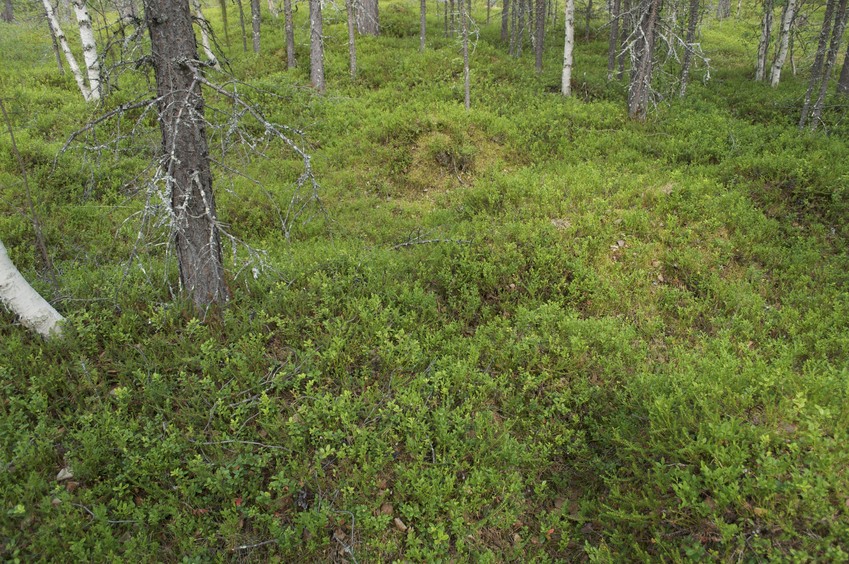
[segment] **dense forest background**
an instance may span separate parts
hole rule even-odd
[[[170,3],[77,1],[49,5],[81,72],[76,79],[58,36],[54,46],[43,2],[7,1],[0,28],[0,91],[5,117],[0,143],[0,239],[23,276],[65,317],[61,334],[45,340],[0,307],[0,555],[5,560],[548,561],[849,560],[849,256],[849,98],[839,88],[845,61],[847,2],[798,1],[561,3],[514,1],[503,34],[502,4],[405,1],[342,3],[193,2],[192,32],[157,52],[151,12]],[[168,143],[181,108],[163,102],[161,55],[193,44],[198,57],[172,57],[192,81],[185,99],[204,128],[216,211],[208,233],[220,242],[220,287],[199,300],[181,253],[173,154],[186,145]]]

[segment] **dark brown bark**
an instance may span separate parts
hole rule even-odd
[[[260,1],[258,0],[251,0],[252,29],[253,49],[255,53],[260,53],[260,48],[261,20]]]
[[[168,187],[171,197],[172,229],[182,288],[200,311],[213,304],[226,301],[230,295],[225,280],[205,129],[203,95],[196,77],[197,47],[188,3],[169,0],[145,0],[145,17],[151,40],[151,58],[156,79],[163,155],[162,162],[168,178]]]
[[[358,3],[357,18],[357,29],[360,34],[365,35],[371,35],[375,36],[379,35],[379,17],[378,0],[362,0]]]
[[[292,5],[292,0],[284,0],[284,17],[285,35],[287,58],[287,68],[291,69],[296,66],[295,50],[294,29]],[[346,4],[351,5],[349,4],[355,0],[347,0]],[[349,19],[351,16],[350,9],[349,11]]]
[[[323,26],[321,4],[321,0],[309,0],[310,34],[310,77],[312,85],[320,92],[325,92],[325,87],[323,47]]]
[[[694,50],[694,46],[699,20],[699,16],[700,0],[690,0],[689,14],[688,15],[686,45],[682,66],[681,83],[679,94],[681,97],[685,96],[687,87],[689,82],[689,76]]]
[[[629,86],[628,99],[629,116],[640,121],[645,120],[647,114],[650,95],[653,70],[653,48],[661,0],[650,0],[644,4],[639,24],[639,36],[635,44],[635,54],[636,66],[632,71],[631,81]]]
[[[608,52],[608,80],[612,80],[616,64],[616,57],[619,46],[619,34],[620,12],[621,0],[613,0],[611,7],[611,13],[610,30]]]
[[[545,33],[545,0],[536,0],[536,15],[535,26],[536,30],[535,51],[535,67],[537,72],[542,72],[543,68],[544,41]]]

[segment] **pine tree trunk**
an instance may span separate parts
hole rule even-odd
[[[613,0],[611,4],[611,9],[610,30],[608,52],[608,70],[607,81],[612,80],[616,64],[616,57],[618,49],[619,32],[620,14],[621,0]]]
[[[355,29],[354,0],[346,0],[347,24],[349,55],[349,70],[351,78],[355,80],[357,73],[357,64],[355,40]]]
[[[11,0],[5,0],[4,4],[4,8],[2,14],[0,15],[0,19],[8,23],[12,23],[14,21],[14,17],[13,8]]]
[[[535,24],[536,30],[535,53],[535,66],[537,72],[542,72],[543,68],[544,41],[545,35],[545,0],[536,0],[536,15]]]
[[[525,20],[525,12],[526,0],[518,0],[518,33],[516,43],[516,56],[521,57],[524,44]]]
[[[837,93],[844,96],[849,95],[849,45],[847,45],[847,51],[845,55],[841,71],[836,88]]]
[[[510,0],[502,0],[502,6],[503,8],[501,16],[501,41],[506,44],[509,42],[509,30],[510,4],[511,4]]]
[[[698,28],[699,16],[700,0],[690,0],[690,7],[688,17],[688,22],[686,44],[683,63],[682,62],[681,84],[679,94],[681,97],[685,96],[689,81],[690,67],[691,69],[697,26]]]
[[[227,4],[228,0],[219,0],[219,5],[225,37],[225,41],[228,47],[230,46],[229,28],[228,23]]]
[[[253,47],[253,52],[259,54],[261,46],[260,42],[261,36],[261,23],[260,0],[251,0],[252,31]]]
[[[84,60],[86,64],[90,95],[89,99],[93,101],[99,100],[101,95],[100,72],[100,68],[92,24],[88,11],[85,4],[84,0],[72,0],[72,3],[79,27],[83,51]]]
[[[20,273],[11,260],[1,240],[0,242],[0,302],[13,313],[18,316],[22,325],[46,338],[61,335],[61,323],[65,319],[33,289]]]
[[[811,115],[811,128],[816,129],[820,123],[826,95],[828,83],[831,76],[847,21],[847,0],[840,0],[837,9],[831,43],[828,50],[823,71],[823,76],[817,100],[813,107]]]
[[[248,52],[245,18],[242,0],[236,0],[237,5],[239,13],[239,19],[242,37],[243,49],[244,52]]]
[[[449,0],[449,34],[448,32],[449,37],[454,37],[456,29],[455,6],[455,0]]]
[[[629,89],[628,104],[630,117],[641,121],[645,120],[647,115],[653,70],[653,48],[657,24],[658,14],[661,0],[651,0],[643,11],[639,26],[640,30],[640,35],[635,44],[635,54],[636,66],[633,70]]]
[[[464,0],[458,0],[459,10],[459,15],[461,22],[462,46],[464,70],[464,105],[466,110],[470,111],[470,77],[469,54],[469,47],[468,18],[467,9]]]
[[[509,52],[510,56],[516,57],[517,49],[516,47],[518,31],[517,27],[519,4],[522,0],[512,0],[511,4],[510,25]]]
[[[773,18],[773,0],[764,0],[764,12],[761,27],[761,35],[758,48],[758,54],[755,75],[755,81],[761,81],[766,79],[766,66],[767,56],[771,39],[771,33]]]
[[[834,22],[834,10],[837,0],[828,0],[826,6],[814,61],[812,65],[809,83],[804,100],[799,125],[800,129],[806,125],[810,110],[811,99],[814,91],[822,79],[822,70],[829,39],[831,35],[832,26]]]
[[[69,46],[66,38],[60,26],[52,7],[50,0],[43,0],[43,4],[45,8],[45,12],[52,30],[55,35],[68,63],[68,65],[83,96],[86,101],[90,101],[90,91],[74,56]]]
[[[573,62],[574,38],[574,22],[575,0],[566,0],[565,5],[565,33],[564,50],[563,67],[561,79],[561,92],[563,96],[571,96],[571,77]]]
[[[779,47],[772,67],[770,81],[772,87],[776,87],[779,83],[782,69],[786,60],[788,49],[790,36],[793,22],[795,18],[796,0],[787,0],[782,20],[779,41]]]
[[[204,103],[200,86],[190,62],[198,59],[196,42],[188,3],[169,0],[145,0],[145,17],[151,41],[151,55],[157,87],[160,129],[162,134],[163,167],[167,174],[167,192],[171,194],[171,221],[182,290],[188,293],[198,310],[203,311],[212,304],[226,301],[230,294],[225,280],[205,129]]]
[[[425,49],[426,33],[426,0],[420,0],[420,40],[419,51],[423,53]]]
[[[209,25],[203,14],[200,2],[200,0],[192,0],[194,10],[198,25],[200,29],[202,44],[205,54],[210,63],[215,69],[220,70],[220,66],[212,50],[209,37]]]
[[[357,29],[360,34],[376,36],[379,35],[379,15],[378,0],[362,0],[358,3],[357,18]]]
[[[325,86],[323,44],[323,26],[321,4],[321,0],[309,0],[310,36],[310,78],[313,86],[319,92],[325,92]]]
[[[585,39],[589,42],[591,31],[591,20],[593,7],[592,0],[587,0],[587,5],[585,17],[586,17],[585,32]]]
[[[296,65],[295,50],[294,29],[292,5],[292,0],[284,0],[284,16],[285,36],[287,59],[287,68],[292,70]],[[346,5],[350,4],[356,0],[346,0]],[[351,19],[350,8],[349,9],[349,20]]]
[[[621,13],[623,17],[620,20],[620,50],[618,58],[617,80],[624,80],[624,73],[626,53],[625,45],[629,35],[632,25],[631,4],[631,0],[622,0],[623,8]]]

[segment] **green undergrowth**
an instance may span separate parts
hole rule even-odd
[[[829,133],[799,133],[793,125],[806,78],[789,76],[778,91],[751,82],[752,25],[706,21],[702,47],[714,57],[713,80],[703,84],[700,67],[686,99],[668,99],[642,124],[627,121],[623,85],[606,81],[604,27],[590,43],[579,37],[573,99],[558,96],[562,26],[551,31],[544,73],[535,75],[530,50],[517,62],[498,44],[497,9],[491,26],[483,26],[472,59],[472,110],[462,108],[462,67],[457,43],[438,34],[439,19],[431,14],[429,49],[419,55],[416,6],[400,3],[381,7],[384,37],[358,39],[359,78],[348,78],[344,16],[330,10],[326,20],[328,93],[319,97],[309,89],[304,13],[297,14],[299,68],[286,72],[281,22],[265,15],[262,55],[241,52],[236,13],[230,13],[231,69],[245,83],[238,88],[273,121],[301,131],[320,185],[317,201],[296,184],[303,162],[279,141],[262,139],[255,154],[236,143],[223,162],[217,149],[234,139],[211,129],[219,213],[237,244],[226,242],[232,302],[199,321],[177,293],[175,265],[154,222],[140,223],[145,202],[145,171],[158,146],[155,120],[140,113],[85,134],[59,155],[70,133],[148,87],[143,77],[126,75],[103,108],[85,107],[70,78],[57,76],[49,46],[35,22],[0,26],[0,80],[58,281],[53,285],[36,248],[25,188],[7,136],[0,137],[0,236],[20,269],[68,318],[64,338],[42,343],[3,311],[0,336],[0,553],[4,560],[275,561],[846,561],[849,557],[849,408],[849,261],[846,257],[849,157],[839,103],[826,112]],[[208,92],[209,121],[220,124],[226,101]],[[89,150],[133,124],[137,130],[100,153]],[[265,128],[245,118],[245,141],[259,139]],[[221,16],[210,7],[207,14],[220,35]]]

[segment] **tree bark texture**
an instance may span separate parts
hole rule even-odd
[[[248,51],[247,44],[247,39],[245,21],[244,11],[243,7],[242,0],[236,0],[237,5],[239,14],[239,21],[241,30],[243,47],[243,51],[246,52]]]
[[[14,20],[14,15],[13,8],[11,0],[5,0],[4,4],[4,8],[2,14],[0,15],[0,19],[8,23],[12,23]]]
[[[420,40],[419,51],[423,53],[425,49],[426,35],[426,0],[420,0]]]
[[[379,17],[378,0],[361,0],[358,4],[357,17],[357,31],[363,35],[370,35],[375,36],[379,35]]]
[[[462,44],[464,71],[464,105],[466,110],[470,111],[470,76],[469,53],[469,27],[468,23],[469,15],[467,11],[467,7],[464,0],[458,0],[459,11],[459,15],[461,22]]]
[[[811,128],[816,129],[820,123],[826,95],[828,83],[831,76],[847,21],[847,0],[840,0],[836,11],[835,22],[829,49],[827,53],[823,71],[823,75],[817,100],[814,105],[811,115]]]
[[[653,48],[661,0],[649,0],[643,7],[638,28],[639,35],[634,45],[636,66],[632,71],[631,81],[629,86],[628,99],[629,117],[642,121],[646,118],[651,90],[651,83],[653,71]]]
[[[225,41],[228,47],[230,46],[229,29],[227,13],[227,4],[228,0],[219,0],[219,5],[225,37]]]
[[[346,0],[347,22],[348,41],[349,53],[349,70],[351,78],[355,80],[357,73],[357,63],[355,39],[355,17],[354,0]]]
[[[608,73],[607,77],[608,81],[613,79],[616,63],[616,57],[619,47],[619,34],[620,14],[621,0],[612,0],[611,5],[611,10],[610,29],[608,51]]]
[[[834,21],[834,10],[837,0],[828,0],[826,6],[825,10],[814,61],[810,73],[810,79],[804,100],[799,125],[800,129],[806,125],[810,112],[811,99],[814,91],[822,79],[822,70],[825,59],[826,50]]]
[[[773,22],[773,15],[774,7],[773,0],[763,0],[764,11],[761,26],[761,36],[759,41],[758,52],[755,75],[755,80],[760,81],[765,80],[766,76],[767,57],[771,38],[771,33]]]
[[[90,101],[90,91],[74,56],[69,46],[66,38],[59,24],[59,22],[53,9],[50,0],[43,0],[43,3],[49,24],[64,54],[69,67],[83,96],[86,101]]]
[[[536,30],[535,53],[535,67],[537,72],[542,72],[543,68],[544,41],[545,33],[545,9],[546,7],[545,0],[536,0],[536,17],[535,26]]]
[[[11,260],[1,240],[0,242],[0,301],[20,319],[22,325],[44,337],[57,336],[61,334],[61,322],[65,319],[55,309],[34,290],[17,269]]]
[[[843,95],[849,95],[849,45],[847,45],[847,49],[838,81],[836,89],[837,93]]]
[[[566,0],[565,5],[565,32],[563,67],[561,77],[561,92],[563,96],[571,96],[571,76],[573,64],[574,36],[574,22],[575,0]]]
[[[323,47],[323,26],[321,4],[321,0],[309,0],[310,34],[310,77],[313,87],[320,92],[325,92],[324,60]]]
[[[165,0],[145,0],[145,17],[151,41],[151,56],[156,80],[163,154],[162,164],[167,176],[167,190],[170,195],[172,229],[182,289],[187,292],[198,309],[203,311],[212,304],[226,301],[230,294],[225,280],[205,128],[203,95],[195,74],[194,62],[198,60],[197,47],[188,2]]]
[[[696,34],[698,28],[700,7],[700,0],[690,0],[689,12],[688,17],[686,43],[681,75],[681,82],[679,94],[681,97],[685,96],[687,87],[689,82],[690,69],[692,64]]]
[[[786,60],[792,27],[795,18],[796,0],[787,0],[783,14],[781,25],[777,51],[771,72],[770,81],[772,87],[776,87],[779,83],[782,69]]]
[[[192,0],[193,7],[199,28],[200,28],[202,45],[206,56],[212,66],[219,70],[221,68],[212,50],[209,35],[209,23],[205,18],[202,11],[200,0]]]
[[[260,0],[251,0],[252,31],[253,49],[255,53],[259,53],[261,45],[260,46],[261,23]]]
[[[509,24],[510,4],[511,4],[510,0],[502,0],[502,6],[503,8],[501,16],[501,41],[504,43],[508,43],[509,39]]]
[[[284,16],[285,36],[287,59],[287,68],[291,69],[296,66],[295,50],[294,29],[292,4],[292,0],[284,0]],[[356,0],[346,0],[346,6],[348,6],[348,18],[351,19],[350,4]],[[349,24],[349,33],[350,31],[350,22]]]
[[[100,75],[100,69],[92,22],[85,4],[84,0],[72,0],[72,4],[78,23],[83,51],[83,56],[86,64],[89,89],[89,100],[96,101],[100,99],[101,92]]]

